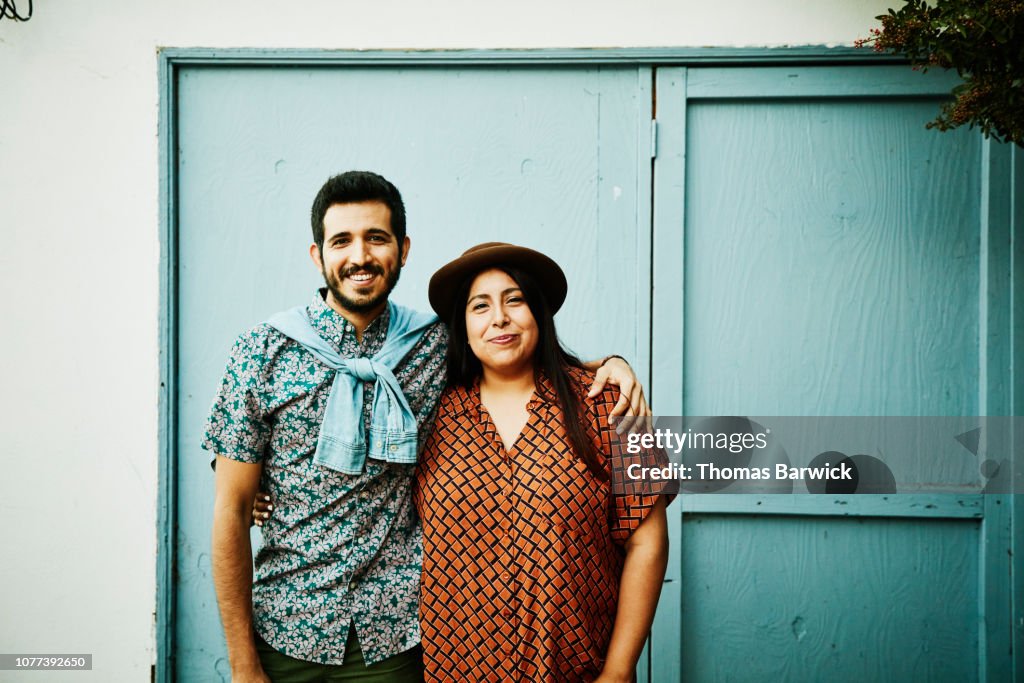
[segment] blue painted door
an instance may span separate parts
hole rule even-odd
[[[593,358],[614,352],[637,360],[638,369],[646,374],[648,335],[651,70],[633,67],[609,68],[273,68],[227,67],[182,69],[177,82],[177,388],[176,651],[177,678],[183,681],[228,680],[228,668],[210,576],[209,544],[213,481],[206,454],[199,449],[204,420],[234,336],[278,310],[308,301],[321,279],[308,260],[310,202],[330,174],[356,168],[376,170],[398,184],[407,205],[411,251],[395,299],[425,309],[428,274],[471,245],[494,239],[541,248],[565,266],[571,290],[558,322],[566,342],[582,356]]]
[[[1009,393],[1021,380],[1011,372],[1013,309],[1009,289],[1021,280],[1009,257],[1011,198],[1023,175],[1019,156],[964,131],[942,135],[922,129],[949,84],[891,67],[779,68],[515,67],[224,67],[182,69],[177,84],[177,375],[176,656],[180,681],[227,679],[227,666],[208,569],[212,477],[199,444],[203,421],[234,335],[276,310],[305,301],[321,280],[306,257],[309,205],[322,180],[341,169],[374,168],[396,182],[406,198],[413,249],[395,299],[425,309],[424,283],[434,269],[471,244],[498,239],[536,246],[565,264],[571,291],[558,323],[569,344],[586,358],[621,352],[647,377],[659,414],[993,415],[1020,412]],[[1012,501],[992,496],[904,497],[892,501],[686,496],[672,507],[672,559],[641,681],[888,680],[1010,680]],[[656,98],[658,123],[653,170],[650,120]]]
[[[924,128],[950,83],[896,67],[660,68],[657,73],[659,147],[654,180],[654,398],[659,413],[698,415],[1012,415],[1009,394],[1009,217],[995,208],[1009,203],[1002,177],[1009,177],[1011,152],[964,129],[942,135]],[[655,680],[720,681],[1011,681],[1009,497],[933,495],[891,497],[689,495],[673,520],[673,556],[653,647]]]

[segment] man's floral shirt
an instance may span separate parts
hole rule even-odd
[[[355,628],[367,663],[375,663],[419,644],[418,603],[422,554],[421,530],[410,495],[414,467],[368,459],[363,474],[353,477],[312,463],[322,420],[335,373],[297,343],[264,323],[237,338],[209,417],[203,447],[211,453],[242,462],[263,464],[261,490],[272,496],[273,514],[263,525],[263,543],[256,556],[253,595],[255,627],[262,638],[274,648],[294,658],[328,664],[342,664],[350,625]],[[447,335],[442,324],[436,323],[394,370],[417,420],[423,444],[444,385]],[[314,329],[346,358],[373,356],[384,344],[389,321],[387,310],[367,327],[360,342],[351,323],[327,306],[320,291],[306,309]],[[369,430],[373,383],[364,386],[364,417]]]

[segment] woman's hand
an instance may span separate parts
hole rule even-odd
[[[270,518],[273,507],[270,496],[263,492],[258,492],[253,502],[252,511],[252,522],[257,526],[262,526],[263,522]]]
[[[608,383],[620,387],[620,397],[609,416],[611,424],[615,424],[614,418],[624,416],[616,430],[620,434],[633,428],[645,426],[652,413],[644,395],[643,387],[627,362],[620,357],[611,357],[596,370],[595,379],[588,393],[588,397],[592,398],[602,391]]]

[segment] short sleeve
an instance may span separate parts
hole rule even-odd
[[[608,417],[618,398],[618,387],[607,387],[594,399],[593,408],[601,452],[608,458],[608,467],[611,478],[611,497],[609,509],[609,522],[613,540],[620,545],[625,543],[633,532],[638,528],[651,512],[661,496],[667,496],[666,505],[674,498],[677,487],[673,481],[653,483],[630,479],[626,474],[631,464],[643,467],[664,467],[669,461],[664,451],[657,449],[642,449],[636,453],[630,453],[625,446],[625,440],[616,433],[614,427],[609,424]]]
[[[260,335],[255,331],[241,335],[233,346],[219,389],[214,399],[207,422],[202,447],[214,456],[219,455],[242,462],[255,463],[262,461],[270,436],[270,425],[266,422],[260,399],[261,376],[268,360],[265,352],[266,345],[258,343]]]

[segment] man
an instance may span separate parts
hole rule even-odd
[[[234,681],[319,681],[358,674],[359,680],[422,681],[418,618],[421,536],[410,495],[416,449],[429,429],[444,382],[447,336],[443,324],[387,301],[409,254],[404,205],[397,189],[379,174],[350,171],[327,180],[316,197],[310,214],[314,239],[309,255],[327,284],[305,308],[277,316],[242,335],[235,344],[210,415],[203,447],[216,455],[216,492],[212,540],[213,573]],[[610,380],[623,388],[617,413],[649,414],[641,391],[627,365],[619,359],[601,366],[593,392]],[[254,583],[249,531],[253,501],[258,490],[267,491],[275,503],[273,517],[265,522]]]

